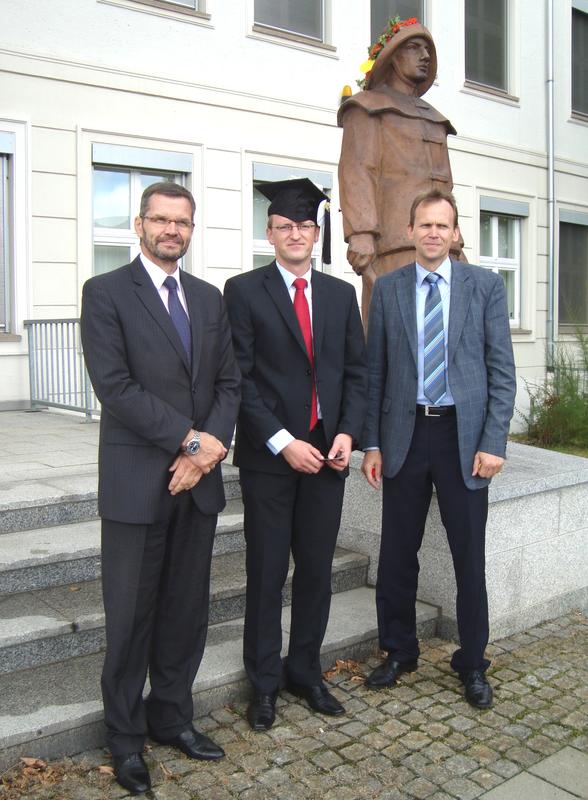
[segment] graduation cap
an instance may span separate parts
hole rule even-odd
[[[324,201],[329,201],[329,197],[308,178],[297,179],[258,183],[256,187],[270,202],[268,210],[268,217],[274,213],[296,222],[311,220],[316,223],[320,204]],[[327,205],[325,212],[323,239],[323,263],[330,263],[330,217]]]

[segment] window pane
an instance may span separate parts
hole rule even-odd
[[[492,226],[491,224],[492,218],[490,214],[481,213],[480,218],[480,256],[492,257]]]
[[[507,300],[509,316],[510,320],[515,318],[515,288],[516,272],[509,270],[499,270],[499,273],[504,280],[506,288]]]
[[[111,228],[130,229],[130,172],[122,171],[94,169],[94,178],[93,195],[94,223],[95,227],[104,228]]]
[[[322,0],[255,0],[254,10],[255,22],[287,31],[297,33],[321,40],[323,39],[323,5]]]
[[[174,182],[174,176],[170,176],[169,174],[161,175],[156,174],[152,173],[141,173],[139,176],[140,190],[141,194],[147,187],[154,183],[159,182],[166,182],[164,181]]]
[[[588,14],[573,8],[572,13],[572,106],[573,110],[588,114]]]
[[[501,89],[506,89],[506,59],[507,25],[506,0],[465,0],[465,46],[466,78],[476,82]]]
[[[515,258],[515,225],[519,222],[509,217],[498,217],[498,257],[511,259]]]
[[[254,188],[253,193],[253,239],[266,239],[267,216],[267,212],[269,204],[269,200],[260,193],[257,188]]]
[[[101,274],[113,270],[130,262],[130,246],[125,246],[94,245],[94,274]]]
[[[559,322],[563,324],[588,324],[588,226],[577,225],[569,223],[559,223]]]
[[[197,0],[172,0],[173,4],[184,6],[193,9],[198,10],[198,4]]]
[[[415,17],[421,22],[423,22],[423,0],[371,0],[371,40],[370,44],[374,43],[381,34],[389,19],[398,15],[403,19]]]

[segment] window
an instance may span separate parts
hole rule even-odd
[[[332,177],[331,173],[321,171],[264,163],[253,163],[253,264],[254,268],[266,265],[274,259],[274,249],[266,239],[267,217],[269,202],[255,187],[259,182],[284,180],[307,177],[311,180],[330,197],[332,186]],[[322,269],[321,254],[323,228],[321,226],[321,237],[313,248],[312,259],[313,268]],[[318,221],[321,225],[320,216]]]
[[[191,157],[184,154],[164,151],[153,151],[140,148],[94,144],[92,149],[94,165],[93,174],[93,257],[94,275],[109,271],[129,262],[139,253],[139,242],[134,230],[134,219],[138,213],[142,193],[150,184],[161,181],[174,181],[185,184],[185,173],[191,172]],[[149,164],[152,168],[144,168],[141,164]]]
[[[264,25],[288,33],[300,35],[320,41],[324,41],[324,0],[254,0],[254,14],[255,24]]]
[[[424,22],[424,0],[371,0],[371,44],[377,40],[386,26],[389,19],[397,15],[404,19],[415,17],[422,23]]]
[[[562,211],[560,215],[559,236],[559,324],[575,326],[580,325],[588,325],[588,215]]]
[[[576,8],[572,8],[572,110],[582,114],[588,114],[588,13],[584,13]]]
[[[467,80],[507,92],[507,69],[507,0],[465,0],[465,74]]]
[[[12,222],[11,203],[12,192],[11,185],[11,161],[14,151],[14,134],[0,132],[0,333],[6,333],[11,330],[12,258],[11,226]]]
[[[516,216],[503,214],[496,214],[481,210],[480,217],[480,265],[490,269],[501,275],[505,283],[510,322],[520,326],[521,241],[521,218]]]

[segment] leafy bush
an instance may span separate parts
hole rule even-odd
[[[571,446],[583,448],[588,447],[588,336],[581,331],[577,331],[575,337],[576,341],[571,344],[559,342],[555,344],[553,369],[547,376],[544,382],[537,384],[525,383],[530,399],[530,410],[528,415],[521,414],[527,424],[530,441],[539,445],[550,446]]]

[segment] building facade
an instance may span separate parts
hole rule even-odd
[[[450,139],[450,153],[467,259],[502,273],[506,283],[520,390],[517,405],[525,409],[524,380],[542,380],[551,342],[570,335],[576,325],[588,324],[588,0],[305,0],[26,0],[0,0],[0,407],[14,406],[29,397],[28,348],[24,320],[77,318],[83,282],[93,274],[127,263],[139,250],[132,226],[142,188],[155,180],[169,177],[190,187],[197,201],[196,230],[184,268],[222,288],[228,277],[268,262],[270,251],[264,240],[265,204],[254,185],[261,180],[309,176],[332,196],[332,265],[322,267],[362,288],[346,261],[338,202],[337,169],[341,138],[335,119],[343,85],[355,85],[367,48],[390,15],[417,16],[430,28],[436,43],[439,67],[437,79],[425,98],[449,118],[459,133]]]

